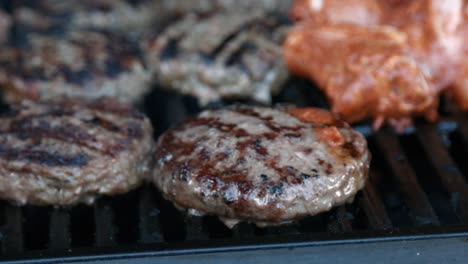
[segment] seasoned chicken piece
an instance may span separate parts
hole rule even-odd
[[[388,5],[382,9],[389,10],[383,13],[387,14],[383,20],[384,24],[393,26],[407,35],[408,46],[411,48],[411,54],[422,66],[431,85],[434,85],[437,90],[441,91],[454,81],[455,76],[457,72],[456,66],[461,55],[461,50],[463,38],[459,31],[462,21],[462,0],[444,1],[445,0],[403,1],[398,5],[389,6],[388,2],[381,0],[381,5],[387,4]]]
[[[462,25],[459,33],[463,38],[462,49],[463,53],[459,62],[458,71],[455,81],[450,90],[454,99],[463,110],[468,110],[468,0],[464,0],[463,14],[464,12]]]
[[[392,26],[406,34],[411,53],[420,64],[431,84],[436,86],[436,89],[441,90],[447,87],[454,79],[456,72],[456,63],[460,55],[460,49],[462,42],[462,36],[456,32],[462,21],[462,0],[447,1],[441,0],[412,0],[408,1],[368,0],[356,0],[348,1],[344,4],[338,0],[325,1],[313,0],[295,0],[289,15],[294,19],[308,19],[320,24],[337,24],[344,23],[367,26],[376,25],[383,25]]]
[[[368,117],[373,117],[375,129],[379,127],[386,119],[399,128],[407,123],[407,117],[412,114],[422,114],[431,119],[435,118],[438,103],[436,89],[428,84],[422,71],[418,64],[412,57],[409,50],[405,44],[405,36],[397,31],[390,27],[365,27],[353,25],[330,25],[316,26],[314,22],[305,21],[296,25],[290,32],[284,46],[284,58],[291,71],[303,76],[312,78],[325,92],[331,103],[333,112],[337,113],[343,117],[346,121],[355,122]]]
[[[376,0],[349,0],[345,2],[341,0],[295,0],[290,10],[289,15],[293,20],[300,20],[309,19],[317,23],[331,23],[335,24],[340,23],[348,23],[360,25],[372,25],[379,24],[382,16],[382,11]]]
[[[346,119],[350,121],[356,121],[367,115],[371,115],[377,118],[376,126],[385,118],[402,118],[406,115],[417,113],[426,113],[433,119],[438,98],[434,98],[453,81],[457,72],[457,65],[461,56],[462,35],[457,32],[462,21],[461,8],[462,0],[448,1],[437,0],[411,1],[377,1],[357,0],[349,1],[344,4],[336,0],[324,1],[314,1],[296,0],[290,12],[292,18],[298,20],[307,20],[307,27],[314,28],[319,31],[331,24],[335,28],[343,27],[348,32],[350,27],[354,27],[353,31],[360,27],[365,27],[361,31],[366,27],[391,27],[392,31],[401,36],[402,42],[398,45],[406,52],[400,55],[414,62],[414,70],[409,75],[418,72],[416,82],[421,83],[420,79],[426,79],[428,88],[420,90],[415,89],[414,95],[425,93],[424,97],[433,96],[433,100],[418,100],[412,101],[410,108],[407,101],[398,102],[406,96],[397,96],[393,103],[399,105],[406,105],[402,108],[398,107],[393,110],[384,111],[379,107],[365,107],[369,110],[360,117]],[[324,75],[329,76],[326,80],[319,70],[314,70],[310,66],[307,74],[303,70],[301,74],[315,80],[326,90],[330,98],[340,98],[340,95],[333,95],[335,90],[323,86],[330,86],[331,78],[341,78],[337,76]],[[363,56],[362,54],[376,53],[380,44],[376,44],[387,40],[383,39],[370,38],[361,40],[365,42],[353,56]],[[303,46],[310,45],[301,49],[307,53],[317,48],[313,38],[301,38],[306,40]],[[339,56],[351,56],[341,51],[337,52],[335,48],[330,48],[328,52],[333,52],[333,58],[343,63],[349,60],[349,57],[338,59]],[[342,100],[334,100],[333,106],[341,115],[345,112],[346,106],[341,106]],[[309,56],[310,61],[324,61],[323,54],[318,53],[317,57]],[[320,38],[321,44],[330,47],[335,47],[336,41],[326,45],[327,38]],[[383,76],[384,83],[392,83],[393,74],[387,77]],[[352,86],[343,81],[341,90],[351,89]],[[301,59],[306,55],[297,51],[295,60]],[[308,30],[312,33],[314,29],[305,29],[303,24],[300,29],[295,32]],[[373,86],[377,90],[383,89],[386,95],[387,87]],[[342,41],[346,43],[351,43],[357,40],[348,40],[344,37]],[[364,98],[360,97],[354,105],[360,105]],[[308,68],[307,65],[298,65],[293,71],[298,71],[298,67]],[[285,51],[290,61],[292,51]],[[346,112],[345,117],[354,115]],[[381,94],[378,90],[373,94]],[[338,45],[347,45],[342,42]],[[384,28],[378,31],[386,31]]]

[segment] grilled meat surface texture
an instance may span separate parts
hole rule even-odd
[[[374,27],[363,28],[355,25],[325,25],[317,27],[305,20],[295,27],[290,32],[284,46],[284,57],[290,69],[300,75],[312,77],[324,91],[331,103],[332,111],[338,114],[348,122],[356,122],[369,117],[373,117],[375,121],[374,126],[378,128],[387,119],[401,130],[407,122],[402,122],[412,114],[424,114],[430,119],[437,117],[438,93],[436,89],[428,83],[422,70],[404,43],[404,37],[392,28]]]
[[[46,100],[65,97],[90,99],[104,97],[113,97],[123,102],[136,102],[151,88],[151,76],[144,63],[142,52],[137,41],[133,40],[122,34],[107,31],[90,29],[88,30],[71,30],[57,33],[53,32],[41,33],[33,31],[21,32],[22,39],[18,45],[10,45],[0,50],[0,88],[4,93],[4,99],[8,102],[16,102],[24,99],[37,100]]]
[[[299,73],[320,83],[322,89],[330,96],[334,109],[347,108],[347,105],[352,104],[366,108],[366,104],[379,105],[384,99],[369,99],[361,97],[334,100],[341,95],[335,95],[335,91],[360,90],[364,94],[373,94],[382,92],[372,90],[388,91],[388,83],[393,84],[394,100],[389,101],[405,107],[396,107],[394,111],[384,111],[380,108],[365,115],[359,113],[359,107],[344,111],[337,112],[345,117],[361,115],[358,119],[372,116],[376,128],[387,121],[400,130],[410,123],[411,115],[424,113],[431,121],[435,117],[434,113],[439,94],[455,81],[458,70],[463,36],[460,32],[460,27],[463,22],[462,11],[462,0],[446,1],[441,0],[405,1],[382,1],[352,0],[343,4],[336,0],[326,1],[317,1],[295,0],[289,15],[294,19],[300,21],[290,37],[289,44],[294,43],[296,45],[285,45],[286,59],[292,72]],[[335,67],[346,70],[342,71],[343,76],[336,77],[329,74],[329,67],[321,67],[326,61],[312,58],[312,54],[305,53],[316,49],[313,38],[306,39],[316,32],[330,26],[348,28],[354,26],[357,35],[364,30],[374,31],[376,27],[383,31],[389,28],[401,36],[401,45],[406,51],[406,56],[415,61],[414,70],[408,72],[407,77],[420,81],[422,75],[430,88],[424,90],[417,88],[414,95],[409,94],[408,82],[394,83],[395,74],[389,73],[383,83],[372,83],[376,75],[381,75],[380,67],[374,67],[365,72],[361,67],[370,58],[366,54],[385,41],[385,38],[370,38],[364,46],[355,47],[355,52],[345,53],[338,51],[342,56],[330,63]],[[336,84],[332,79],[343,78],[352,78],[357,75],[360,88],[356,88],[356,82]],[[350,43],[355,42],[355,34],[351,33],[340,41]],[[395,63],[393,72],[400,76],[399,64]],[[427,104],[426,97],[432,97],[435,103]],[[302,30],[302,43],[297,42]],[[319,45],[327,45],[325,39]],[[333,39],[334,32],[327,34]],[[329,47],[328,52],[337,50]],[[329,80],[323,77],[322,74],[329,76]],[[337,45],[332,40],[330,46]],[[423,111],[421,105],[428,106]],[[386,53],[382,51],[382,56],[387,57]],[[346,121],[355,122],[352,118]],[[307,61],[301,59],[308,56]],[[422,100],[416,98],[423,96]],[[408,96],[413,98],[408,101]]]
[[[463,3],[463,20],[462,24],[459,35],[463,37],[462,48],[463,53],[460,59],[458,66],[459,70],[455,79],[455,83],[451,86],[450,92],[462,110],[468,111],[468,1],[466,0]]]
[[[152,26],[161,16],[161,5],[158,0],[84,0],[74,1],[52,0],[20,0],[16,2],[14,15],[16,23],[24,27],[38,31],[50,30],[59,28],[80,29],[94,28],[98,29],[125,32],[129,34],[140,33]]]
[[[281,57],[281,44],[287,28],[287,22],[274,15],[267,15],[261,10],[255,9],[242,12],[216,12],[209,14],[200,14],[190,13],[167,28],[163,33],[156,37],[147,37],[146,44],[148,63],[162,86],[179,92],[197,97],[202,105],[224,98],[246,98],[265,103],[270,103],[272,94],[277,93],[289,75]]]
[[[138,186],[149,175],[154,147],[150,122],[144,115],[129,107],[108,99],[96,101],[67,100],[40,102],[24,101],[19,104],[12,105],[11,111],[0,118],[0,198],[21,204],[50,205],[69,205],[83,202],[91,205],[97,196],[124,193]]]
[[[253,1],[245,0],[241,1],[237,0],[189,0],[191,1],[183,0],[160,0],[162,9],[167,13],[184,14],[182,13],[193,12],[207,13],[217,11],[228,11],[230,12],[247,11],[254,9],[259,9],[270,12],[281,12],[285,14],[291,4],[291,0],[259,0]]]
[[[217,215],[228,227],[232,227],[240,221],[249,221],[261,226],[275,225],[296,220],[304,216],[318,214],[352,199],[358,190],[363,187],[367,178],[370,159],[370,154],[364,137],[326,111],[314,108],[300,109],[293,107],[284,107],[276,109],[261,107],[236,106],[218,110],[208,110],[174,128],[169,130],[161,136],[157,144],[155,166],[153,177],[155,183],[165,198],[171,201],[180,209],[187,209],[189,214],[198,215]]]

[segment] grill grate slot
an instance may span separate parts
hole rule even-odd
[[[284,225],[271,227],[263,228],[262,230],[263,232],[264,230],[263,235],[267,236],[271,236],[290,235],[295,235],[300,233],[298,229],[298,228],[297,224],[292,223],[290,224]]]
[[[439,221],[443,224],[450,224],[458,222],[454,210],[450,207],[451,202],[449,194],[444,189],[440,177],[437,175],[435,167],[430,162],[423,148],[419,143],[417,136],[414,134],[401,136],[401,142],[406,155],[415,172],[419,182],[422,188],[425,192],[434,210],[438,216]]]
[[[205,228],[205,230],[209,233],[209,237],[214,239],[223,238],[228,238],[232,237],[233,233],[231,229],[227,228],[217,217],[213,216],[205,216],[203,220],[203,224]]]
[[[387,130],[384,130],[376,135],[376,139],[380,147],[383,151],[385,158],[388,163],[403,196],[406,204],[409,209],[409,215],[415,225],[419,226],[424,225],[440,225],[439,221],[426,195],[423,191],[418,182],[415,174],[409,163],[407,158],[401,148],[396,136]]]
[[[156,198],[154,194],[156,192],[155,188],[151,188],[150,186],[145,186],[140,190],[139,197],[139,243],[154,243],[163,241],[163,237],[160,228],[160,211],[156,203]]]
[[[106,247],[115,245],[114,218],[110,200],[107,198],[102,198],[97,201],[94,207],[95,223],[96,228],[95,241],[96,246],[101,247]]]
[[[52,210],[50,221],[50,227],[49,233],[50,239],[49,246],[49,250],[54,251],[64,251],[70,248],[70,213],[67,209],[60,208]]]
[[[458,167],[462,172],[465,177],[465,181],[466,181],[468,185],[468,162],[466,162],[466,157],[468,157],[468,137],[463,136],[463,132],[461,130],[461,126],[459,126],[457,130],[453,131],[449,134],[449,151],[452,156]],[[466,132],[468,133],[468,129]]]
[[[138,191],[134,190],[126,194],[113,197],[112,202],[112,207],[114,214],[114,223],[116,234],[116,242],[120,244],[133,244],[137,242],[139,234],[138,226],[138,217],[139,213],[138,208]]]
[[[203,217],[191,216],[187,215],[185,219],[186,225],[186,239],[189,240],[204,240],[208,239],[209,236],[205,229],[204,225],[203,224]]]
[[[184,218],[181,212],[178,211],[171,203],[160,198],[161,204],[160,203],[161,213],[161,229],[163,232],[163,237],[165,241],[170,242],[183,241],[186,236],[186,232]]]
[[[328,213],[324,213],[319,215],[308,217],[307,217],[299,221],[299,229],[301,233],[314,233],[327,232],[328,224]]]
[[[72,248],[81,247],[92,247],[95,242],[95,235],[96,231],[94,209],[93,207],[86,205],[77,205],[72,207],[70,211],[70,223],[71,245]]]
[[[255,236],[255,229],[253,225],[248,223],[240,223],[234,227],[232,231],[233,233],[233,237],[236,239],[244,239],[251,238]]]
[[[43,250],[47,249],[49,241],[50,229],[50,219],[51,215],[52,207],[29,206],[25,206],[21,208],[23,216],[22,221],[23,234],[24,244],[25,250]]]
[[[333,210],[335,211],[331,214],[329,223],[328,224],[328,230],[333,233],[336,233],[351,232],[353,228],[352,227],[351,219],[355,218],[349,213],[348,212],[345,206],[339,206],[339,207]]]
[[[368,226],[372,229],[388,229],[392,227],[392,224],[390,219],[386,212],[385,207],[374,186],[373,179],[377,177],[377,173],[375,166],[371,166],[370,171],[370,178],[358,201],[360,206],[362,207],[365,212],[367,219]]]
[[[464,179],[462,174],[450,156],[440,136],[437,134],[435,126],[431,125],[424,125],[419,127],[416,133],[421,144],[428,156],[431,164],[434,166],[436,173],[445,189],[450,197],[451,204],[459,220],[463,222],[468,222],[468,187]]]
[[[4,209],[5,213],[5,234],[3,239],[4,241],[3,245],[3,249],[4,255],[13,255],[21,253],[24,249],[23,238],[23,230],[22,225],[23,219],[22,212],[21,208],[13,205],[7,204]]]

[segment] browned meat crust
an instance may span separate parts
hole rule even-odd
[[[279,224],[325,211],[350,199],[363,187],[366,180],[370,158],[365,139],[358,133],[326,111],[312,108],[306,109],[287,108],[277,109],[258,107],[237,106],[219,110],[206,111],[163,134],[158,141],[156,155],[156,165],[153,175],[154,182],[166,199],[172,201],[177,207],[187,209],[190,214],[210,214],[219,216],[224,223],[230,227],[241,221],[249,221],[261,226]]]
[[[77,31],[68,31],[63,34],[37,34],[33,32],[26,32],[24,39],[20,46],[9,46],[0,50],[0,87],[3,91],[5,99],[9,102],[16,102],[24,99],[43,100],[66,97],[75,98],[88,98],[113,97],[124,102],[131,102],[139,100],[150,88],[150,75],[144,64],[139,44],[123,35],[106,31],[90,30],[79,30]]]
[[[76,29],[84,29],[91,28],[124,32],[129,34],[140,33],[152,26],[155,21],[160,18],[161,13],[159,0],[86,0],[73,1],[53,0],[19,0],[16,4],[14,15],[15,23],[30,30],[41,31],[47,31],[67,28]]]
[[[142,114],[124,105],[107,99],[96,101],[54,101],[39,103],[24,101],[20,104],[14,105],[8,114],[0,118],[0,198],[13,201],[19,204],[56,205],[68,205],[82,202],[92,203],[97,196],[123,193],[136,187],[148,176],[153,149],[152,130],[149,120]]]
[[[280,43],[282,42],[286,27],[285,21],[274,15],[266,15],[261,11],[255,10],[240,12],[216,12],[208,15],[190,14],[172,24],[161,34],[155,38],[149,37],[146,47],[148,62],[162,86],[182,93],[197,97],[202,105],[224,98],[247,98],[266,103],[270,103],[272,94],[276,94],[288,76],[288,72],[282,60]]]

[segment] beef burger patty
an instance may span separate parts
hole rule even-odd
[[[272,94],[278,93],[288,76],[288,72],[283,62],[280,47],[287,28],[287,23],[278,15],[266,14],[261,10],[256,9],[242,12],[214,12],[210,14],[202,14],[190,13],[167,27],[163,32],[155,37],[146,37],[145,47],[147,62],[159,83],[164,87],[178,92],[196,97],[202,105],[225,98],[237,98],[250,99],[264,103],[270,103]]]
[[[67,205],[81,202],[92,203],[97,196],[123,193],[138,186],[149,174],[152,155],[154,148],[151,123],[144,115],[129,107],[107,99],[96,101],[58,101],[41,103],[28,101],[13,106],[10,112],[0,118],[0,198],[22,204],[53,205]]]
[[[0,87],[4,92],[5,99],[9,102],[15,102],[25,99],[35,100],[40,99],[45,100],[65,97],[90,99],[104,97],[113,97],[123,102],[131,102],[139,100],[150,88],[150,75],[145,66],[138,42],[124,35],[107,31],[88,29],[90,30],[77,30],[55,33],[24,32],[23,39],[18,45],[10,45],[0,50]]]
[[[363,187],[367,178],[370,156],[365,138],[328,112],[314,108],[301,109],[292,107],[284,107],[276,109],[261,107],[236,106],[218,110],[208,110],[163,134],[157,144],[155,169],[153,173],[153,180],[165,198],[171,201],[179,208],[188,209],[188,214],[199,215],[209,214],[218,216],[230,228],[240,221],[254,222],[259,226],[273,225],[292,221],[305,216],[318,214],[352,199],[358,190]]]

